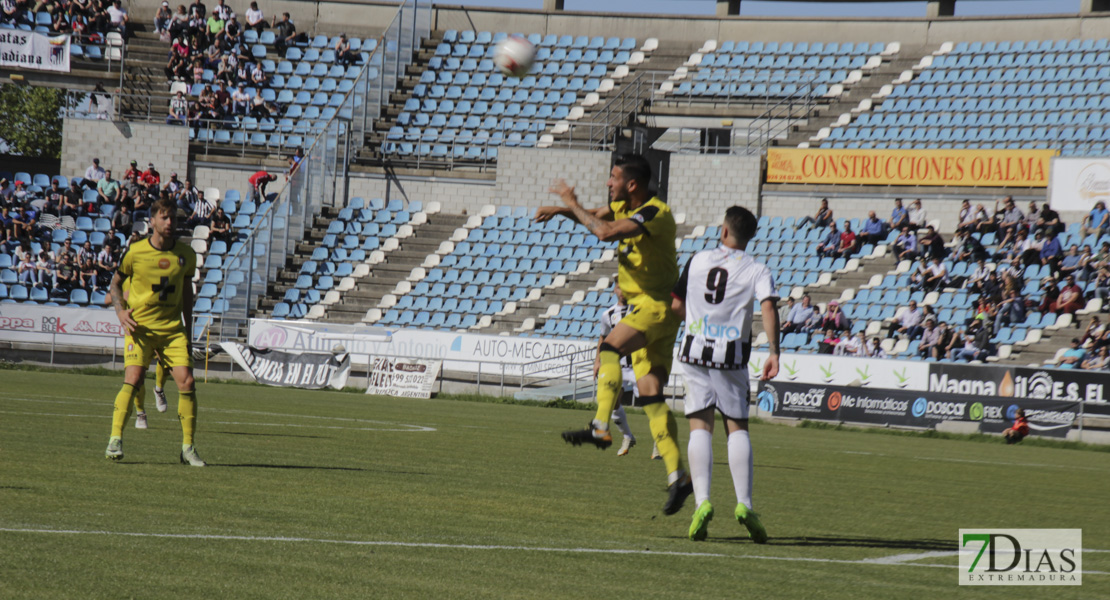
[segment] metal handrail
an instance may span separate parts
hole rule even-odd
[[[814,80],[807,80],[799,93],[784,98],[766,108],[764,112],[750,123],[748,129],[748,143],[745,150],[748,155],[762,153],[779,133],[788,131],[793,124],[808,119],[817,103],[814,94]],[[795,116],[799,107],[803,110],[803,116]],[[754,145],[752,139],[758,140]]]

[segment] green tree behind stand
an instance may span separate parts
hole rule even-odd
[[[0,115],[5,115],[0,121],[0,138],[7,142],[12,153],[30,157],[60,158],[62,143],[62,108],[66,98],[65,91],[60,89],[9,84],[0,86]]]

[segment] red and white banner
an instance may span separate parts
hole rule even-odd
[[[19,342],[51,343],[80,346],[109,347],[122,343],[123,332],[114,311],[101,308],[53,307],[28,303],[22,304],[6,303],[0,305],[0,340]]]

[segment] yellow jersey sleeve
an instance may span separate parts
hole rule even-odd
[[[641,229],[642,234],[621,240],[618,247],[619,261],[618,280],[623,293],[631,300],[637,295],[645,294],[654,299],[669,302],[670,294],[679,275],[675,247],[676,223],[668,205],[654,196],[647,202],[634,210],[629,209],[626,202],[611,203],[615,220],[628,219],[634,221]]]
[[[155,249],[148,239],[134,243],[121,262],[120,273],[130,279],[127,305],[133,310],[132,316],[140,327],[155,333],[171,333],[183,327],[182,318],[185,285],[192,285],[191,280],[196,269],[196,253],[187,245],[176,240],[173,247],[163,250]]]

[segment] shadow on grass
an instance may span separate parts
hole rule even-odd
[[[895,539],[868,537],[842,537],[838,536],[826,537],[772,537],[768,541],[768,546],[823,547],[831,547],[876,548],[921,551],[959,551],[958,544],[951,540],[927,539]],[[752,543],[747,536],[737,536],[735,537],[717,538],[717,540],[728,542],[739,542]]]
[[[205,433],[232,435],[234,435],[268,437],[283,437],[296,438],[319,439],[329,439],[328,436],[311,435],[289,434],[267,433],[257,433],[230,431],[206,431]]]
[[[272,469],[297,470],[316,470],[339,471],[383,473],[402,475],[418,475],[425,476],[430,473],[407,471],[392,471],[388,470],[348,467],[305,465],[261,464],[226,464],[208,463],[206,467],[223,468],[249,468]]]

